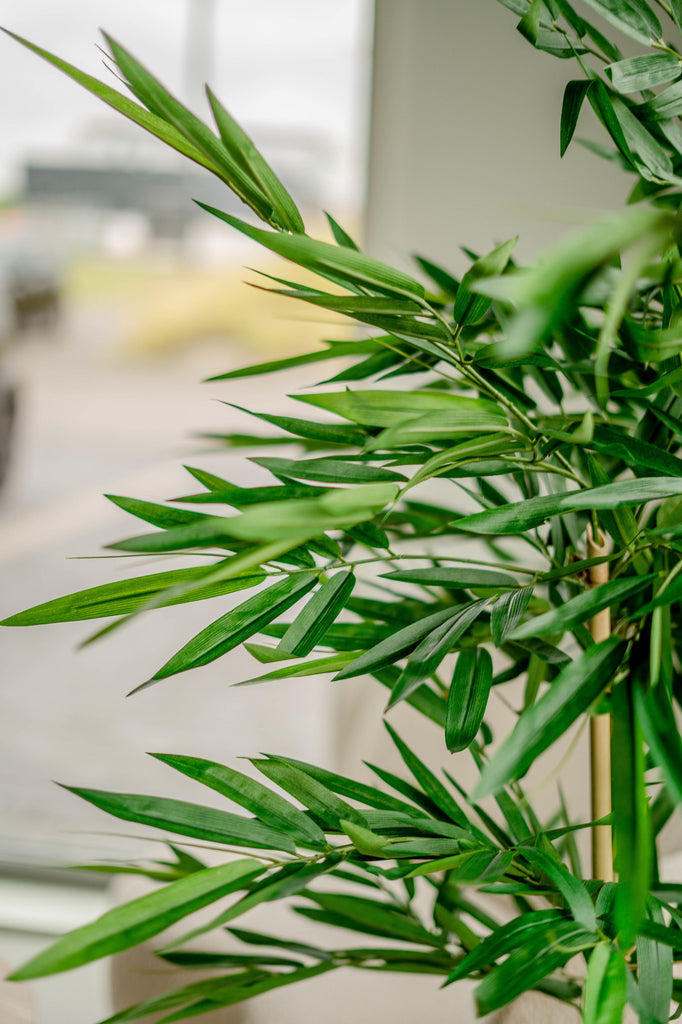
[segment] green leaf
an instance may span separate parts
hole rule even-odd
[[[467,977],[474,976],[483,969],[488,967],[501,957],[526,944],[528,937],[537,933],[544,936],[552,929],[565,920],[564,913],[555,909],[548,910],[531,910],[495,929],[471,950],[457,965],[447,978],[446,985]]]
[[[144,1017],[178,1007],[183,1007],[178,1012],[161,1018],[160,1024],[166,1024],[236,1004],[277,988],[311,979],[334,968],[336,964],[325,962],[312,967],[300,968],[291,971],[271,973],[252,969],[190,984],[160,996],[152,998],[108,1018],[99,1024],[126,1024]]]
[[[337,675],[335,679],[350,678],[377,670],[393,664],[414,648],[429,634],[453,615],[453,608],[447,608],[421,618],[376,644],[353,661]]]
[[[517,947],[503,963],[492,969],[478,985],[475,992],[478,1013],[482,1016],[509,1003],[523,992],[536,987],[578,952],[594,944],[594,938],[582,928],[570,921],[559,922],[545,935],[537,934],[532,942],[528,936],[525,946]]]
[[[491,303],[485,296],[473,293],[472,285],[487,277],[496,277],[504,272],[508,264],[517,241],[518,235],[500,245],[474,263],[463,277],[456,296],[453,314],[455,321],[461,326],[477,323],[483,318]]]
[[[652,39],[662,39],[662,29],[660,23],[644,0],[586,0],[586,2],[606,20],[628,36],[645,45],[649,45]]]
[[[127,96],[116,91],[108,85],[76,68],[72,65],[7,29],[3,29],[6,34],[63,72],[107,104],[158,138],[173,149],[222,178],[223,174],[219,166],[202,152],[171,124],[155,113],[150,112],[133,101]]]
[[[670,726],[676,721],[671,700],[666,689],[659,685],[645,692],[639,685],[634,688],[633,696],[636,719],[640,724],[652,757],[661,770],[670,795],[678,805],[682,803],[682,739],[677,729]]]
[[[120,819],[148,825],[168,831],[216,843],[295,852],[295,845],[290,835],[254,820],[209,807],[177,800],[134,794],[125,794],[71,787],[64,787],[95,806]]]
[[[399,570],[381,574],[383,578],[420,585],[443,587],[447,589],[475,589],[482,588],[494,590],[518,588],[518,583],[511,575],[497,571],[484,569],[454,568],[438,566],[420,569]]]
[[[651,880],[651,831],[645,784],[645,763],[641,725],[635,716],[632,680],[628,678],[614,687],[612,697],[612,764],[617,767],[612,776],[613,832],[615,854],[614,865],[619,881],[615,905],[615,916],[619,945],[626,950],[633,943],[646,908],[646,902]]]
[[[386,391],[358,390],[292,396],[297,400],[324,409],[352,422],[368,426],[389,427],[426,415],[449,414],[456,423],[459,414],[470,412],[495,416],[500,414],[499,407],[489,401],[464,397],[446,392],[432,391]]]
[[[237,686],[242,686],[284,679],[319,675],[329,672],[337,672],[348,664],[356,655],[355,651],[327,656],[302,663],[298,662],[292,665],[287,665],[279,669],[233,684]],[[244,646],[253,654],[253,648],[259,645],[244,644]],[[273,653],[277,648],[266,648]],[[280,660],[276,658],[272,660]]]
[[[627,969],[623,956],[613,945],[602,942],[597,945],[590,955],[585,985],[583,1020],[586,1024],[620,1024],[626,1001],[626,979]]]
[[[340,818],[340,825],[355,847],[358,852],[365,856],[385,858],[388,855],[384,852],[387,845],[387,838],[378,835],[367,828],[345,820]]]
[[[491,630],[494,643],[499,647],[514,629],[525,613],[533,593],[533,587],[529,586],[524,588],[511,591],[501,595],[492,607],[491,616]]]
[[[286,416],[282,416],[252,411],[231,403],[226,403],[232,407],[249,414],[299,437],[316,440],[335,445],[364,445],[367,439],[366,433],[358,428],[328,423],[322,423]]]
[[[629,435],[622,431],[599,425],[589,446],[610,457],[619,457],[638,474],[648,469],[656,471],[668,476],[682,476],[682,460],[657,446]]]
[[[252,759],[251,763],[263,774],[299,801],[309,810],[332,828],[340,830],[340,819],[351,821],[366,828],[367,822],[362,813],[348,803],[303,769],[296,766],[290,761],[269,755],[267,758]]]
[[[669,4],[674,21],[679,31],[682,32],[682,0],[670,0]]]
[[[296,907],[297,912],[311,918],[336,923],[340,926],[417,944],[439,947],[444,944],[443,938],[428,931],[422,926],[406,916],[405,909],[395,904],[384,903],[362,897],[332,893],[306,892],[307,898],[322,908],[323,914],[310,911],[306,908]]]
[[[409,657],[405,668],[393,688],[386,710],[392,709],[395,705],[408,697],[429,677],[434,673],[448,652],[452,649],[483,610],[485,601],[477,601],[463,606],[454,612],[451,617],[426,636]]]
[[[295,759],[279,757],[279,760],[302,770],[310,777],[320,782],[333,792],[357,801],[372,808],[396,812],[419,818],[422,814],[415,807],[399,799],[376,788],[311,764]],[[367,812],[363,812],[363,816],[367,817]]]
[[[314,648],[334,622],[350,596],[355,584],[355,577],[352,571],[336,573],[313,596],[306,604],[289,628],[277,647],[284,654],[305,656]]]
[[[331,458],[321,458],[306,460],[290,460],[268,457],[260,457],[250,460],[279,477],[308,480],[339,484],[364,484],[372,482],[406,481],[404,476],[392,470],[365,464],[338,460]]]
[[[636,942],[638,979],[640,996],[647,1009],[656,1021],[664,1022],[669,1020],[673,981],[673,949],[666,943],[662,943],[639,933]],[[647,917],[658,927],[665,927],[662,909],[658,901],[650,897],[647,901]]]
[[[440,810],[443,814],[457,825],[463,828],[468,828],[468,819],[451,794],[435,775],[431,772],[388,723],[384,722],[386,728],[399,751],[405,764],[414,777],[424,793]]]
[[[325,213],[328,222],[333,236],[338,245],[359,251],[359,248],[353,240],[329,213]]]
[[[643,477],[636,480],[628,480],[601,486],[537,497],[463,517],[451,524],[458,529],[466,532],[486,534],[510,534],[521,533],[538,526],[552,517],[580,511],[614,509],[641,504],[648,501],[682,494],[682,478]]]
[[[492,660],[488,651],[482,647],[471,650],[462,651],[458,656],[449,692],[445,736],[447,749],[452,752],[466,749],[475,739],[482,723],[486,708],[492,683]]]
[[[496,793],[511,780],[522,777],[536,758],[567,730],[577,717],[583,714],[612,681],[623,655],[623,644],[616,638],[611,638],[595,645],[582,652],[562,670],[542,697],[521,715],[513,731],[503,742],[483,769],[480,780],[473,797],[477,801],[490,794]]]
[[[592,80],[581,79],[569,81],[566,86],[564,93],[562,106],[560,128],[560,155],[563,157],[571,142],[576,128],[580,112],[585,98],[592,86]]]
[[[561,894],[575,921],[583,927],[587,933],[594,934],[596,930],[596,912],[588,890],[582,882],[571,875],[561,862],[540,849],[525,846],[519,849],[519,855],[527,860],[544,875],[548,877]]]
[[[152,680],[160,680],[174,674],[207,664],[236,647],[294,604],[314,587],[317,577],[305,575],[299,576],[288,576],[261,591],[221,617],[204,629],[185,645],[154,674]]]
[[[278,227],[284,226],[269,200],[261,189],[233,158],[223,143],[210,129],[169,93],[157,79],[152,75],[123,47],[105,32],[105,37],[118,67],[135,95],[148,109],[174,128],[219,169],[220,176],[241,199],[262,219]]]
[[[543,0],[531,0],[528,8],[517,27],[518,31],[533,45],[537,43],[540,26],[540,20],[543,9]]]
[[[178,771],[212,789],[253,813],[263,824],[291,833],[298,841],[316,848],[325,846],[324,833],[309,817],[290,802],[255,779],[228,767],[208,760],[181,755],[154,753],[154,757]]]
[[[477,441],[480,434],[487,433],[495,434],[508,429],[508,421],[501,408],[481,400],[479,409],[463,408],[454,416],[452,411],[430,413],[397,423],[385,429],[376,437],[369,440],[366,446],[366,451],[389,450],[406,445],[425,444],[440,440],[456,439],[463,435],[473,435]]]
[[[248,858],[236,860],[220,866],[201,870],[131,902],[107,912],[96,921],[69,933],[14,972],[10,978],[18,981],[57,973],[130,948],[158,934],[180,919],[234,891],[246,887],[250,881],[266,869],[258,860]]]
[[[332,245],[299,235],[286,235],[260,229],[203,203],[198,203],[199,206],[266,248],[297,264],[324,275],[329,273],[350,284],[373,289],[390,294],[401,295],[420,301],[424,296],[423,286],[409,276],[381,262],[349,248]]]
[[[651,89],[676,80],[682,75],[682,65],[679,59],[670,54],[655,54],[651,55],[642,55],[625,59],[609,65],[605,69],[605,73],[617,91],[624,93],[629,93]]]
[[[269,374],[321,361],[360,354],[370,354],[375,352],[377,347],[376,342],[372,339],[363,339],[359,341],[327,343],[327,348],[277,360],[273,360],[244,367],[211,377],[208,381],[221,381]]]
[[[200,566],[128,579],[77,592],[36,606],[7,618],[0,625],[19,626],[89,619],[110,616],[129,614],[139,609],[151,599],[180,583],[200,581],[214,571],[215,566]],[[242,576],[233,577],[170,599],[167,604],[172,605],[215,597],[259,585],[266,577],[261,571]]]
[[[610,581],[589,589],[546,613],[536,616],[516,627],[510,635],[510,640],[515,640],[572,630],[604,609],[614,606],[648,586],[656,577],[652,574],[644,576]]]
[[[283,226],[292,232],[301,233],[305,230],[302,218],[293,200],[278,178],[264,159],[249,137],[234,120],[207,86],[206,91],[223,144],[235,162],[244,172],[261,190],[271,204]]]

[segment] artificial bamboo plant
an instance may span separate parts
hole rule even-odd
[[[513,263],[513,239],[472,260],[463,278],[419,257],[412,277],[362,253],[331,216],[332,243],[309,237],[296,204],[252,143],[209,89],[212,128],[190,113],[119,43],[108,37],[111,56],[133,99],[32,45],[24,43],[129,118],[224,181],[266,226],[206,207],[229,227],[309,271],[312,285],[268,278],[265,285],[299,303],[344,314],[360,326],[354,340],[330,341],[314,352],[223,374],[228,398],[233,380],[343,357],[345,369],[296,397],[300,415],[251,414],[271,433],[253,435],[253,445],[298,444],[298,458],[258,455],[253,461],[271,475],[265,486],[245,487],[192,468],[192,493],[165,505],[116,496],[118,506],[152,528],[111,546],[120,552],[199,554],[196,568],[156,572],[49,601],[5,620],[8,626],[107,617],[104,631],[152,609],[249,590],[217,618],[207,605],[207,627],[167,658],[146,686],[206,664],[244,643],[256,661],[255,680],[271,686],[295,676],[371,677],[387,689],[386,726],[405,764],[404,777],[373,765],[374,785],[278,754],[253,760],[256,776],[193,756],[153,755],[228,800],[225,811],[170,799],[78,789],[73,792],[112,815],[174,833],[170,860],[134,868],[165,885],[63,938],[12,975],[21,980],[68,969],[145,941],[200,907],[218,902],[211,924],[188,930],[185,938],[228,926],[232,941],[225,955],[183,950],[183,939],[160,950],[164,961],[219,971],[108,1019],[123,1023],[162,1010],[170,1023],[343,967],[430,973],[446,984],[475,978],[478,1010],[486,1014],[533,988],[580,1007],[586,1023],[616,1024],[629,1002],[643,1023],[662,1024],[682,997],[672,966],[682,959],[682,884],[659,880],[658,838],[682,800],[682,741],[677,723],[682,692],[682,457],[682,222],[682,38],[682,0],[587,0],[595,25],[565,0],[502,0],[531,44],[579,68],[566,88],[561,120],[561,152],[570,144],[586,99],[614,144],[598,150],[634,176],[629,209],[562,242],[532,268]],[[540,819],[521,784],[534,760],[580,722],[592,722],[594,820],[571,822],[559,798],[556,817]],[[239,919],[252,906],[287,898],[300,916],[348,930],[348,943],[335,949],[311,926],[309,943],[245,929]],[[403,700],[438,725],[443,743],[425,763],[391,726],[391,710]],[[493,737],[485,708],[498,697],[512,702],[518,717],[510,734]],[[224,865],[207,867],[181,837],[226,846]],[[581,867],[574,832],[592,831],[593,869]],[[462,758],[473,759],[481,775],[472,793],[460,782]],[[624,59],[616,43],[623,36],[639,50]],[[491,893],[505,897],[491,912]]]

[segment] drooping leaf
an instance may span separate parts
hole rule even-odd
[[[492,659],[486,648],[476,648],[472,650],[462,651],[458,656],[450,687],[448,699],[448,710],[445,733],[446,745],[450,752],[466,749],[476,738],[485,714],[492,681]]]
[[[515,628],[525,613],[533,593],[533,588],[529,586],[523,588],[510,591],[501,595],[496,601],[492,608],[491,615],[491,630],[494,642],[499,647]]]
[[[433,773],[417,756],[406,743],[389,724],[384,723],[404,762],[414,777],[424,793],[440,810],[443,814],[457,825],[463,828],[469,827],[467,817],[453,796]]]
[[[603,942],[596,945],[589,958],[585,987],[583,1019],[586,1024],[620,1024],[626,1000],[626,976],[627,968],[622,953],[612,945]]]
[[[612,681],[623,655],[622,643],[615,637],[586,649],[562,670],[543,696],[522,714],[512,732],[503,742],[483,769],[480,781],[474,793],[474,799],[479,800],[485,796],[499,791],[506,783],[524,775],[534,760],[570,727],[579,715],[583,714]]]
[[[182,835],[222,844],[281,850],[291,853],[295,852],[295,845],[290,834],[263,824],[255,820],[205,806],[177,800],[134,794],[125,794],[74,787],[65,787],[71,792],[104,811],[121,819],[151,826]]]
[[[607,66],[605,72],[616,90],[625,93],[629,93],[651,89],[674,81],[682,75],[682,65],[679,60],[670,54],[648,54],[625,59]]]
[[[286,235],[275,232],[269,232],[252,226],[225,212],[200,202],[199,206],[250,238],[279,255],[324,276],[328,273],[351,284],[378,290],[379,292],[404,296],[418,301],[424,298],[424,287],[409,276],[381,262],[349,248],[337,246],[315,240],[304,235]]]
[[[421,569],[415,569],[397,570],[382,574],[383,578],[421,585],[460,589],[482,588],[495,590],[517,588],[518,584],[514,577],[502,572],[488,569],[473,569],[465,567],[448,567],[438,566]]]
[[[315,576],[288,576],[258,593],[205,628],[186,644],[154,674],[153,680],[161,680],[171,675],[207,664],[231,650],[256,633],[265,625],[284,612],[312,589],[316,581]]]
[[[310,653],[336,619],[340,611],[345,605],[353,590],[356,578],[352,572],[341,572],[332,576],[306,604],[282,638],[277,649],[284,654],[304,656]]]
[[[316,847],[325,846],[325,836],[316,824],[293,804],[255,779],[228,767],[206,759],[170,754],[155,754],[151,755],[164,763],[237,803],[256,816],[263,824],[291,833],[299,842]]]
[[[236,860],[220,866],[204,869],[133,901],[107,912],[96,921],[68,933],[47,949],[13,972],[12,979],[17,981],[45,976],[76,967],[135,946],[161,932],[180,919],[232,892],[247,887],[249,882],[265,870],[265,866],[254,858]]]
[[[660,39],[662,35],[662,29],[660,23],[645,0],[585,0],[589,5],[606,20],[627,35],[644,45],[648,45],[652,39]]]
[[[510,639],[515,640],[572,630],[606,608],[612,607],[650,585],[656,577],[649,575],[607,582],[589,589],[557,607],[543,614],[534,617],[516,627],[510,635]]]
[[[434,673],[445,656],[456,644],[483,610],[485,601],[477,601],[464,605],[447,620],[425,637],[408,658],[407,665],[394,686],[387,707],[387,711],[404,700],[418,688],[424,680]]]
[[[84,620],[101,617],[130,614],[158,595],[179,583],[200,581],[214,570],[214,566],[201,566],[123,580],[81,591],[39,605],[9,617],[0,624],[10,626],[31,625],[45,623]],[[189,592],[170,599],[167,603],[171,605],[212,598],[259,585],[266,578],[263,572],[256,572],[243,576],[233,577]]]
[[[651,867],[651,833],[644,774],[645,767],[642,730],[634,712],[632,679],[625,679],[612,690],[612,762],[616,769],[612,775],[614,865],[619,881],[615,904],[615,916],[619,942],[622,948],[629,948],[636,936],[641,919],[645,914]]]
[[[569,81],[565,88],[562,107],[560,129],[560,156],[564,156],[573,138],[582,106],[585,98],[592,86],[591,80],[580,79]]]
[[[310,775],[303,769],[295,766],[293,762],[275,757],[252,759],[254,765],[260,772],[295,798],[332,828],[340,829],[340,818],[350,821],[367,828],[367,822],[362,813],[335,793],[316,778]]]
[[[629,480],[580,491],[572,491],[537,497],[463,517],[452,523],[456,528],[467,532],[487,534],[507,534],[522,533],[539,525],[554,516],[583,511],[621,508],[675,495],[682,494],[682,479],[661,477],[643,477],[636,480]]]

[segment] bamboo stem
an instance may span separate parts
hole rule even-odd
[[[609,713],[591,716],[590,722],[591,770],[591,804],[592,820],[597,820],[610,814],[612,809],[611,788],[611,719]],[[612,839],[612,830],[610,825],[600,825],[592,828],[592,873],[594,878],[607,882],[614,881]],[[588,624],[591,635],[596,643],[608,639],[611,633],[610,612],[608,608],[593,616]],[[588,558],[595,558],[608,554],[608,545],[602,533],[596,539],[589,524],[587,530]],[[589,568],[588,573],[590,585],[594,586],[608,581],[609,575],[608,561]]]

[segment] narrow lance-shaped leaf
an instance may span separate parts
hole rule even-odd
[[[492,659],[485,647],[471,650],[462,651],[458,656],[449,692],[445,736],[447,749],[451,752],[464,750],[472,743],[479,731],[485,712],[492,683]]]
[[[495,645],[499,647],[514,629],[525,613],[533,593],[533,587],[529,586],[502,594],[493,605],[491,613],[491,631]]]
[[[589,958],[585,987],[583,1021],[587,1024],[620,1024],[626,1000],[626,979],[627,967],[622,953],[612,945],[603,942],[596,945]]]
[[[289,628],[279,643],[278,648],[283,654],[289,654],[303,657],[310,653],[336,619],[340,611],[345,605],[353,590],[356,578],[352,572],[340,572],[331,577],[309,600]]]
[[[200,581],[215,570],[215,566],[189,568],[128,579],[77,592],[39,605],[9,617],[0,624],[10,626],[32,625],[45,623],[84,620],[101,617],[128,614],[135,611],[152,598],[180,583]],[[177,604],[220,596],[260,584],[265,578],[264,572],[255,572],[247,575],[230,578],[169,600],[167,604]]]
[[[234,120],[207,86],[206,91],[223,144],[237,164],[241,165],[244,172],[257,183],[277,213],[282,223],[288,230],[298,233],[304,232],[304,226],[300,213],[291,197],[278,178],[257,149],[250,138]]]
[[[452,795],[434,774],[426,766],[389,724],[384,723],[404,762],[427,797],[452,821],[464,828],[468,828],[469,824],[466,816]]]
[[[409,658],[406,667],[394,686],[387,707],[387,711],[413,693],[421,683],[435,672],[445,656],[452,649],[483,610],[485,601],[477,601],[464,606],[453,614],[452,618],[444,622],[425,637]]]
[[[366,651],[353,661],[337,675],[335,679],[350,678],[377,670],[393,664],[418,645],[420,641],[447,620],[453,616],[453,609],[450,607],[423,617],[393,634]]]
[[[629,93],[652,89],[658,86],[674,81],[682,75],[682,65],[679,59],[671,54],[648,54],[625,59],[612,64],[606,67],[605,73],[617,90],[624,93]]]
[[[542,697],[521,715],[513,731],[503,742],[483,769],[480,781],[473,796],[476,801],[499,791],[505,784],[524,775],[534,760],[570,727],[579,715],[583,714],[612,681],[623,655],[623,645],[616,637],[588,648],[562,670]]]
[[[615,605],[650,585],[655,578],[651,573],[644,576],[607,582],[582,593],[563,604],[543,614],[536,616],[516,627],[510,635],[510,639],[515,640],[546,634],[557,633],[573,629],[602,610]]]
[[[160,680],[174,674],[207,664],[231,650],[289,608],[315,586],[316,577],[304,575],[299,577],[290,576],[271,585],[212,623],[181,648],[178,652],[155,673],[152,680]]]
[[[107,912],[95,922],[70,932],[11,975],[13,981],[45,976],[73,968],[132,947],[158,934],[180,919],[234,891],[247,887],[250,881],[266,869],[258,860],[247,858],[199,871],[131,902]]]
[[[484,316],[491,304],[490,299],[472,292],[471,286],[482,279],[499,275],[505,270],[517,241],[516,236],[497,247],[485,256],[476,261],[463,277],[456,296],[453,314],[455,321],[462,326],[479,322]]]
[[[628,480],[590,489],[578,490],[531,498],[525,501],[487,510],[457,519],[452,525],[459,530],[473,533],[490,534],[510,534],[521,533],[538,526],[553,516],[582,511],[613,509],[641,504],[651,500],[682,494],[682,478],[644,477],[634,480]]]
[[[265,824],[294,834],[298,839],[317,847],[325,845],[324,833],[308,816],[279,794],[271,790],[255,779],[228,767],[208,760],[180,755],[156,753],[152,755],[164,763],[217,792],[247,809]]]
[[[560,128],[560,156],[564,156],[573,137],[577,125],[580,112],[585,98],[592,86],[592,81],[582,79],[569,81],[566,86],[564,93],[562,106]]]
[[[661,25],[649,6],[641,0],[586,0],[587,3],[605,19],[621,31],[643,45],[649,45],[652,39],[661,39],[662,33]]]
[[[121,819],[151,826],[175,833],[225,845],[235,845],[266,849],[274,849],[294,853],[295,845],[290,834],[262,824],[255,820],[205,806],[177,800],[136,794],[117,793],[73,787],[64,787],[98,808]]]
[[[270,757],[251,760],[253,765],[264,775],[291,795],[333,828],[340,828],[340,819],[348,820],[367,828],[367,823],[363,814],[303,769],[286,760]]]
[[[202,203],[197,204],[204,209],[250,238],[279,255],[315,272],[330,273],[352,284],[375,289],[390,294],[402,295],[419,300],[424,298],[424,287],[407,275],[377,260],[345,247],[336,246],[299,235],[293,236],[262,230],[221,211]]]
[[[628,948],[634,940],[641,920],[644,915],[650,882],[651,858],[651,832],[645,784],[645,766],[642,731],[634,712],[633,680],[627,679],[614,687],[612,697],[612,763],[617,767],[612,776],[613,825],[615,855],[614,867],[618,874],[619,884],[616,897],[615,912],[619,943],[624,948]]]

